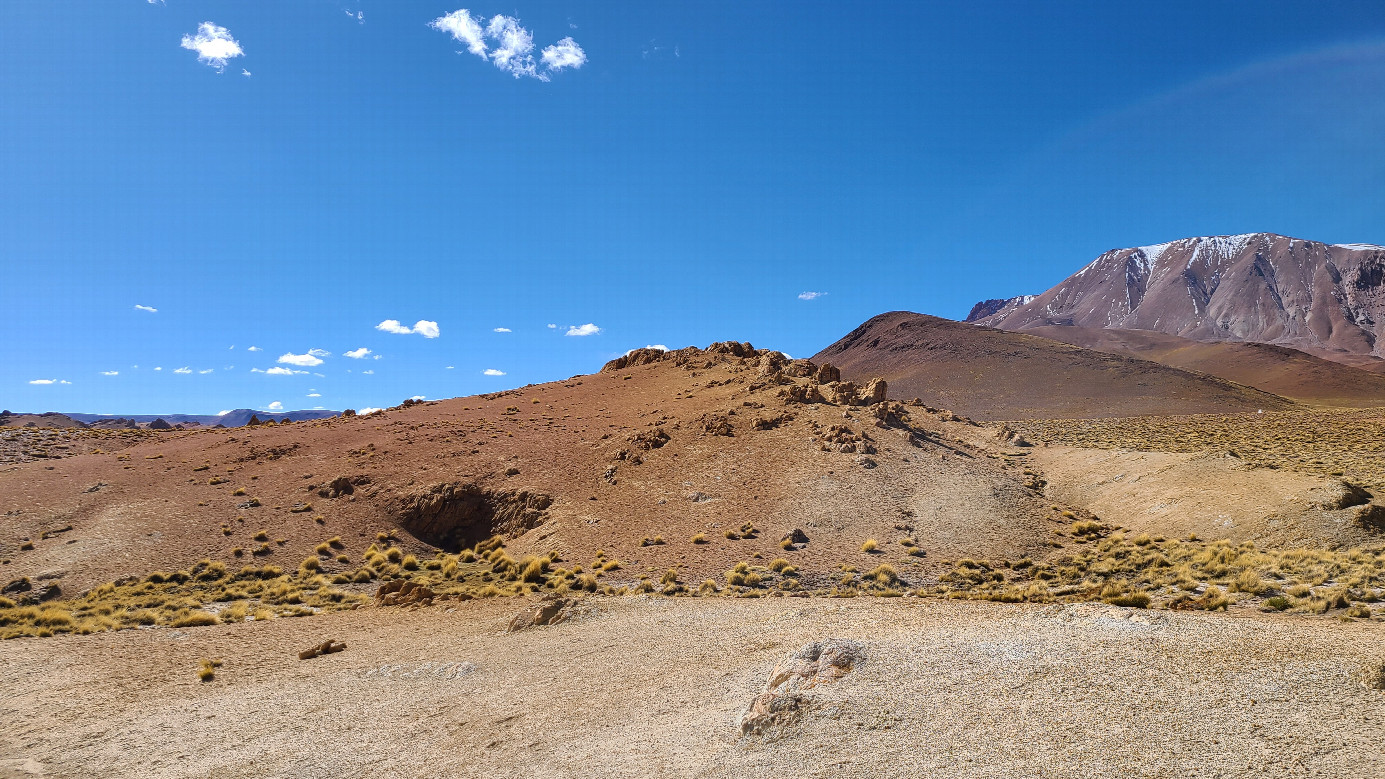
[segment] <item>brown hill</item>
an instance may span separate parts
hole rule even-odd
[[[1189,372],[1154,362],[1087,349],[1036,336],[981,327],[909,312],[893,312],[876,316],[812,358],[838,365],[847,378],[881,376],[888,380],[895,397],[917,397],[927,404],[944,407],[977,419],[1089,418],[1168,414],[1219,413],[1282,409],[1293,404],[1284,398],[1211,376]]]
[[[1024,332],[1099,351],[1144,359],[1181,369],[1209,374],[1301,402],[1327,406],[1354,407],[1385,406],[1385,376],[1314,356],[1295,349],[1259,343],[1201,342],[1153,331],[1053,326],[1028,327]]]
[[[1245,341],[1289,346],[1352,364],[1385,356],[1385,247],[1360,244],[1330,245],[1267,233],[1191,238],[1156,245],[1110,250],[1056,286],[1036,297],[984,302],[975,307],[967,321],[1016,331],[1046,325],[1152,330],[1202,341]]]
[[[1054,529],[1068,525],[1016,467],[956,441],[961,422],[942,422],[934,411],[884,402],[884,383],[859,386],[835,380],[834,369],[733,343],[667,353],[641,349],[593,375],[491,395],[404,405],[380,414],[236,429],[164,432],[120,451],[16,464],[0,472],[0,553],[8,578],[59,573],[65,592],[124,576],[185,567],[203,557],[233,565],[273,563],[292,571],[320,543],[339,536],[349,561],[322,560],[327,574],[352,573],[375,535],[398,527],[405,547],[421,554],[467,546],[496,532],[508,537],[516,555],[558,550],[566,560],[586,566],[599,551],[622,564],[602,581],[627,583],[677,567],[683,580],[722,579],[730,566],[759,557],[758,566],[783,555],[799,568],[805,585],[832,586],[848,561],[864,572],[886,561],[910,579],[942,557],[1019,558],[1043,553]],[[927,540],[923,558],[895,542],[913,536]],[[810,540],[788,551],[779,542],[797,528]],[[870,555],[860,549],[872,537],[881,549]]]

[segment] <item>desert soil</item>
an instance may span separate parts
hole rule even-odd
[[[415,610],[372,608],[308,618],[178,630],[164,628],[0,642],[0,777],[105,777],[685,776],[1363,777],[1385,775],[1380,737],[1385,695],[1360,684],[1352,675],[1383,653],[1378,625],[1288,617],[1149,612],[1098,605],[1038,606],[905,599],[673,599],[590,597],[565,624],[504,633],[521,599],[498,599]],[[797,720],[765,736],[741,736],[737,721],[778,660],[805,644],[830,637],[862,642],[867,660],[838,681],[807,691]],[[295,653],[329,637],[347,643],[347,651],[301,662]],[[214,681],[199,683],[195,671],[204,656],[225,659]]]

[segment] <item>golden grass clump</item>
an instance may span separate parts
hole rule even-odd
[[[878,547],[878,543],[874,538],[868,539],[861,545],[861,551],[865,553],[873,553],[877,551]]]

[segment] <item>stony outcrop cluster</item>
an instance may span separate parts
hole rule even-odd
[[[739,725],[742,735],[763,735],[792,722],[798,718],[803,708],[805,693],[818,685],[835,682],[863,663],[867,657],[865,647],[857,642],[841,639],[829,639],[806,645],[779,662],[771,672],[764,691],[753,700],[740,719]]]

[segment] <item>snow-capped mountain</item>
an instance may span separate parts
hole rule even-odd
[[[1366,244],[1326,244],[1266,233],[1190,238],[1160,244],[1109,251],[1042,295],[983,302],[974,307],[966,321],[1016,331],[1046,325],[1152,330],[1204,341],[1244,341],[1284,345],[1346,361],[1385,355],[1385,247]]]

